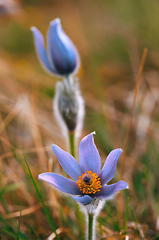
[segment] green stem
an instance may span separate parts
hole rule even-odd
[[[76,158],[75,149],[75,132],[70,132],[69,130],[69,134],[70,148],[70,152],[73,157]]]
[[[93,214],[89,214],[88,212],[88,240],[93,240],[93,219],[94,215]]]

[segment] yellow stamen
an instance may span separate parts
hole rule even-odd
[[[99,191],[102,186],[101,185],[100,179],[97,175],[96,173],[92,173],[92,171],[87,171],[87,174],[86,172],[82,174],[79,178],[76,183],[77,183],[78,187],[81,191],[83,191],[84,194],[94,194]]]

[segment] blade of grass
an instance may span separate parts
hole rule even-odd
[[[29,231],[30,235],[30,240],[33,240],[33,233],[30,229]]]
[[[1,234],[5,233],[6,234],[7,234],[15,239],[17,239],[17,234],[15,229],[14,231],[14,229],[8,220],[4,219],[0,214],[0,223],[3,223],[3,228],[1,225]],[[19,234],[20,238],[18,238],[22,240],[26,240],[28,239],[26,235],[21,232],[19,228]],[[17,226],[14,227],[17,228]]]
[[[116,209],[116,215],[117,217],[115,222],[114,220],[114,222],[116,226],[114,229],[119,232],[121,231],[120,220],[118,212],[118,210],[116,207],[115,211]],[[112,217],[113,219],[113,216]]]
[[[131,207],[129,206],[132,217],[136,227],[136,230],[139,236],[142,240],[143,240],[145,239],[141,236],[138,225],[135,215]]]
[[[60,240],[58,235],[57,235],[55,226],[53,221],[52,220],[46,207],[43,200],[37,187],[31,172],[29,166],[25,157],[24,155],[24,158],[26,165],[28,169],[29,174],[34,186],[40,201],[41,201],[41,202],[43,206],[44,211],[52,228],[56,236],[57,240]]]
[[[142,74],[146,58],[148,50],[149,49],[145,48],[144,49],[140,65],[137,78],[134,91],[134,95],[133,102],[130,112],[130,117],[128,126],[126,134],[123,145],[123,152],[121,160],[121,164],[120,173],[121,177],[123,176],[124,170],[126,150],[129,139],[130,133],[130,128],[131,130],[134,115],[134,111],[136,103],[137,94],[140,86]]]
[[[14,230],[12,226],[9,221],[5,220],[0,214],[0,222],[2,223],[3,222],[8,228],[10,232],[14,232]],[[1,232],[4,228],[1,227]]]
[[[14,229],[10,223],[10,222],[5,219],[0,215],[1,230],[1,234],[3,235],[3,233],[7,234],[9,236],[14,237],[12,238],[16,239],[16,233]],[[3,227],[2,225],[3,222]]]
[[[1,189],[0,190],[0,198],[3,194],[7,193],[17,190],[20,188],[20,184],[18,183],[12,183],[7,185]]]
[[[107,217],[104,219],[106,223],[107,222],[111,222],[112,226],[113,224],[113,229],[116,231],[120,231],[119,216],[118,218],[117,208],[113,207],[112,206],[110,203],[107,203],[107,205],[106,209],[105,209],[107,213]],[[117,218],[116,220],[113,215],[116,214]],[[111,205],[108,205],[109,204]]]
[[[159,233],[157,236],[152,239],[153,240],[158,240],[159,238]]]
[[[25,164],[22,158],[21,159],[21,155],[20,157],[14,150],[12,150],[14,158],[16,159],[21,166],[23,168],[24,172],[28,174],[26,165]]]
[[[20,226],[21,216],[21,212],[23,211],[20,211],[19,223],[17,236],[17,240],[20,240]]]
[[[36,236],[36,240],[41,240],[41,239],[37,234],[35,230],[31,225],[29,230],[31,239],[35,239],[33,238],[33,234]]]
[[[126,233],[127,233],[127,229],[128,217],[129,201],[129,195],[127,198],[126,205],[125,218],[125,228],[124,228]]]
[[[16,239],[16,234],[10,231],[10,228],[9,230],[5,228],[2,228],[1,233],[5,233],[9,236],[14,238],[12,239]]]
[[[135,86],[134,93],[133,103],[131,109],[130,108],[129,120],[127,129],[123,145],[123,153],[121,157],[120,174],[120,178],[122,179],[124,172],[125,163],[126,159],[126,151],[129,140],[130,135],[130,131],[132,126],[135,110],[137,94],[140,86],[143,70],[147,54],[148,50],[149,49],[145,48],[144,49],[141,61]],[[123,205],[123,192],[121,191],[118,195],[118,207],[119,219],[123,218],[122,217]]]
[[[0,201],[1,203],[4,207],[8,215],[9,214],[11,213],[9,209],[8,204],[5,199],[6,198],[2,198],[4,197],[0,195]],[[14,218],[12,219],[11,220],[15,227],[17,227],[17,223]],[[0,219],[2,219],[1,217],[0,215]],[[3,220],[4,220],[5,219],[3,219]],[[10,224],[10,226],[11,226],[11,225]]]

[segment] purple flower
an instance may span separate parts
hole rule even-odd
[[[39,179],[41,179],[53,185],[62,191],[69,194],[76,195],[78,196],[72,196],[75,200],[85,205],[88,204],[94,200],[94,198],[104,199],[108,198],[116,192],[128,188],[128,184],[124,181],[120,181],[114,184],[108,185],[107,184],[114,176],[118,159],[122,153],[122,149],[116,149],[110,152],[103,167],[100,172],[100,157],[97,149],[94,143],[93,134],[95,133],[93,132],[82,139],[80,143],[79,150],[79,158],[80,164],[75,160],[73,156],[66,152],[56,145],[53,145],[54,152],[57,157],[59,162],[63,168],[70,177],[75,180],[68,179],[64,177],[54,173],[43,173],[39,175]]]
[[[69,74],[75,74],[77,71],[79,67],[79,56],[75,46],[74,45],[68,36],[66,35],[61,26],[60,19],[57,18],[51,22],[50,23],[50,27],[48,33],[47,39],[48,51],[46,51],[43,35],[41,33],[36,27],[32,27],[31,29],[33,33],[37,54],[41,63],[45,69],[51,73],[60,77],[65,76]]]

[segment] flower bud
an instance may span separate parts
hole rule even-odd
[[[84,114],[84,102],[82,97],[81,97],[77,82],[75,82],[72,78],[70,79],[64,79],[63,82],[57,82],[56,88],[56,92],[54,100],[54,112],[58,122],[63,131],[67,130],[71,132],[72,132],[78,129],[82,126]]]
[[[71,87],[69,88],[68,84],[66,80],[66,78],[63,83],[59,82],[57,85],[57,91],[59,91],[59,103],[58,101],[59,110],[69,130],[70,131],[74,131],[75,128],[77,123],[77,117],[78,107],[78,103],[76,98],[74,89]]]
[[[70,39],[65,33],[61,26],[60,19],[56,18],[58,19],[56,19],[50,23],[50,25],[47,38],[47,42],[48,48],[46,52],[46,50],[43,37],[41,33],[36,27],[32,27],[31,29],[33,33],[37,54],[41,63],[46,70],[55,75],[60,77],[65,76],[72,74],[74,74],[78,71],[80,63],[79,56],[78,52],[77,52],[76,48]]]

